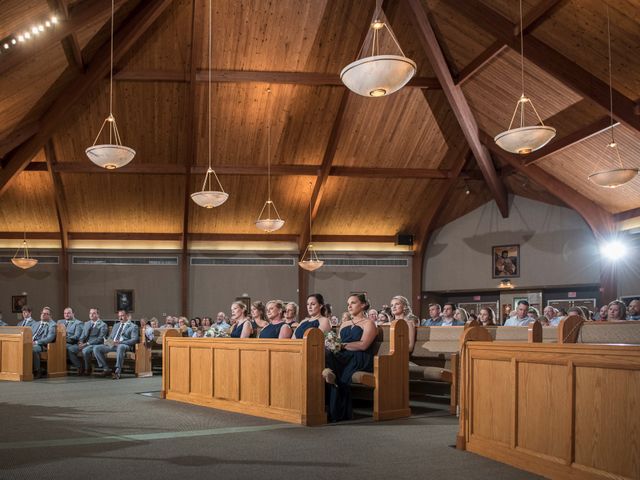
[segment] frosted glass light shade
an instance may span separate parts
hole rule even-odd
[[[314,271],[320,268],[324,265],[324,261],[318,260],[303,260],[298,262],[298,265],[303,269],[309,271]]]
[[[278,230],[284,226],[285,221],[281,219],[275,219],[267,218],[265,219],[260,219],[255,222],[256,227],[266,232],[272,232]]]
[[[344,67],[340,74],[341,81],[353,92],[366,97],[378,97],[388,95],[397,91],[407,84],[416,72],[416,63],[410,59],[403,56],[393,55],[376,55],[357,60]]]
[[[494,137],[495,143],[504,150],[512,153],[521,154],[527,154],[539,149],[545,145],[555,137],[556,133],[555,128],[542,125],[530,126],[512,129],[502,132]]]
[[[616,188],[630,181],[638,175],[638,168],[617,168],[619,169],[614,169],[597,172],[589,176],[588,179],[597,185],[608,188]]]
[[[208,191],[204,190],[202,191],[195,192],[191,194],[192,200],[198,205],[202,207],[211,209],[212,208],[217,207],[225,203],[229,196],[229,194],[225,192],[219,191]]]
[[[33,267],[38,264],[38,260],[33,258],[15,258],[15,257],[11,259],[11,260],[14,265],[22,269],[28,269]]]
[[[95,145],[86,149],[85,152],[89,159],[95,164],[106,169],[116,169],[127,165],[134,157],[136,153],[135,150],[125,146],[112,144],[104,144],[100,145]]]

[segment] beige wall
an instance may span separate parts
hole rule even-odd
[[[520,277],[512,280],[517,287],[593,284],[600,282],[600,258],[595,238],[582,218],[573,210],[541,203],[518,196],[511,197],[510,218],[503,219],[493,201],[489,202],[436,231],[429,241],[425,266],[425,291],[493,289],[500,281],[492,278],[491,246],[515,244],[520,244]]]
[[[618,286],[618,295],[623,296],[640,295],[640,234],[636,234],[633,239],[626,242],[628,246],[628,252],[626,257],[617,264]]]

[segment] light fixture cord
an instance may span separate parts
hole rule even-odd
[[[110,57],[110,75],[109,112],[110,112],[109,116],[111,123],[109,130],[109,143],[112,144],[112,134],[114,121],[113,116],[112,110],[113,88],[113,61],[114,25],[114,20],[115,0],[112,0],[111,23],[111,34]]]
[[[521,54],[521,75],[522,91],[522,95],[525,96],[525,90],[524,67],[524,58],[523,25],[522,0],[520,0],[519,4],[520,24],[520,32]]]
[[[211,63],[212,53],[212,0],[209,0],[209,21],[208,44],[208,103],[208,166],[211,170],[211,136],[212,138],[211,129],[211,73],[212,67]]]
[[[613,107],[612,84],[612,62],[611,45],[610,22],[610,13],[608,4],[606,5],[607,19],[608,48],[609,89],[610,105],[610,121],[611,143],[615,144],[614,132],[613,119]]]
[[[270,170],[271,148],[271,125],[273,117],[273,114],[270,99],[271,90],[269,87],[267,90],[269,109],[268,137],[268,152],[267,156],[268,164],[268,218],[271,218],[271,189]]]

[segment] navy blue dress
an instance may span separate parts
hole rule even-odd
[[[328,418],[330,422],[334,422],[353,419],[352,403],[350,386],[352,382],[352,375],[357,371],[373,372],[373,343],[366,351],[354,351],[344,350],[334,353],[325,348],[325,365],[335,373],[337,386],[328,385]],[[340,337],[343,344],[360,341],[364,330],[358,325],[352,325],[340,329]]]
[[[305,331],[311,328],[319,328],[320,323],[319,320],[315,320],[311,321],[307,320],[309,321],[304,321],[300,323],[294,332],[294,337],[297,339],[303,339]]]
[[[231,338],[241,338],[241,335],[244,325],[248,320],[243,321],[243,322],[236,324],[232,331],[230,335]]]
[[[282,321],[281,323],[275,324],[270,323],[270,324],[263,328],[258,338],[272,338],[276,339],[279,338],[280,331],[286,323]]]

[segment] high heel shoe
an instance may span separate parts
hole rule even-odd
[[[322,376],[324,379],[326,383],[336,386],[336,376],[334,372],[329,368],[325,368],[322,372]]]

